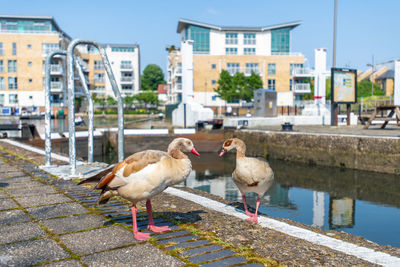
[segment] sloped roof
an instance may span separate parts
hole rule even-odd
[[[386,71],[380,75],[375,78],[375,80],[379,80],[388,79],[394,79],[394,71],[392,70],[388,70]]]
[[[299,21],[289,22],[285,23],[267,26],[254,27],[236,26],[219,26],[210,24],[181,18],[178,23],[177,32],[179,33],[185,28],[190,25],[193,25],[201,27],[206,28],[222,31],[240,31],[257,32],[261,32],[270,30],[291,27],[289,28],[294,28],[301,24],[303,22]]]

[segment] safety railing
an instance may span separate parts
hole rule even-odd
[[[123,161],[124,157],[124,129],[123,106],[123,101],[114,76],[111,67],[109,60],[103,47],[96,42],[91,40],[81,39],[74,39],[69,45],[67,51],[67,68],[68,100],[68,114],[69,136],[69,153],[70,173],[71,177],[76,175],[76,145],[75,122],[75,112],[74,107],[75,91],[74,74],[73,70],[75,63],[75,59],[74,50],[76,46],[81,44],[93,46],[98,49],[103,61],[106,72],[110,81],[113,92],[118,102],[118,157],[119,161]]]
[[[51,53],[46,59],[46,78],[45,101],[46,108],[45,113],[45,161],[46,167],[51,167],[51,101],[50,99],[51,89],[53,89],[53,82],[51,82],[52,65],[50,64],[53,57],[57,55],[67,56],[67,51],[56,50]],[[81,67],[76,60],[76,68],[80,77],[80,82],[84,90],[85,96],[87,97],[88,105],[88,118],[89,122],[88,137],[88,162],[91,163],[94,161],[93,153],[94,143],[94,114],[93,101],[91,96],[87,85],[86,80]]]

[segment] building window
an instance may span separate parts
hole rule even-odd
[[[212,97],[212,101],[216,101],[217,97],[218,96],[214,95]]]
[[[225,40],[225,44],[238,44],[238,34],[236,33],[226,33],[225,36],[226,37]]]
[[[123,69],[130,69],[134,68],[132,66],[132,61],[131,61],[123,60],[125,61],[121,61],[121,63],[120,68]]]
[[[272,90],[276,90],[275,85],[275,79],[268,79],[268,89]]]
[[[256,49],[254,48],[244,48],[243,53],[245,55],[255,55],[256,53]]]
[[[32,62],[30,60],[28,63],[28,66],[32,66]]]
[[[272,55],[284,55],[289,53],[290,43],[290,28],[283,28],[281,29],[271,30],[271,51]]]
[[[303,64],[290,64],[290,75],[294,75],[294,73],[296,70],[300,70],[303,69]]]
[[[294,80],[290,79],[290,91],[292,91],[293,87],[293,81]]]
[[[9,77],[8,80],[8,89],[18,89],[18,87],[17,78],[15,77]]]
[[[216,69],[216,64],[211,64],[211,68],[214,69]]]
[[[46,56],[50,54],[52,52],[59,49],[59,45],[58,43],[54,44],[50,43],[45,43],[43,44],[42,45],[42,56]]]
[[[210,29],[200,27],[192,25],[191,25],[186,29],[185,34],[185,40],[193,40],[193,53],[198,54],[208,54],[210,49]]]
[[[258,63],[246,63],[245,72],[246,75],[251,75],[252,71],[253,72],[257,74],[259,74],[259,67]]]
[[[134,47],[112,47],[112,52],[134,52]]]
[[[244,40],[243,38],[243,44],[251,45],[255,45],[256,43],[256,34],[254,33],[245,33],[243,36]]]
[[[226,55],[237,55],[237,48],[227,48],[225,49],[226,51]]]
[[[18,104],[18,95],[16,94],[10,94],[9,97],[9,103],[12,104]]]
[[[213,85],[215,85],[217,83],[216,80],[212,80],[211,83]]]
[[[133,89],[132,85],[122,85],[122,90],[132,90]]]
[[[0,77],[0,90],[4,90],[5,88],[5,84],[4,77]]]
[[[16,43],[12,43],[12,55],[15,56],[17,55],[17,44]]]
[[[31,49],[32,47],[31,43],[30,45],[29,43],[27,46],[28,49]]]
[[[105,82],[105,78],[104,73],[94,73],[94,82],[97,83],[103,83]]]
[[[105,89],[105,87],[103,86],[95,86],[94,89],[96,91],[104,91]]]
[[[90,45],[87,45],[86,48],[88,53],[91,54],[99,54],[99,52],[98,48],[94,47]]]
[[[268,75],[276,75],[276,64],[272,63],[270,64],[268,64]]]
[[[8,72],[11,73],[16,73],[17,71],[17,61],[15,60],[8,60]]]
[[[4,55],[3,44],[4,43],[0,42],[0,56],[3,56]]]
[[[0,60],[0,73],[3,73],[4,71],[4,69],[3,60]]]
[[[240,72],[240,64],[238,63],[227,63],[227,71],[233,76],[235,73]]]
[[[104,65],[103,61],[101,61],[95,60],[94,63],[94,70],[104,70],[105,68],[104,69]]]
[[[32,83],[33,80],[32,79],[28,79],[29,83]]]
[[[4,102],[5,98],[4,94],[0,94],[0,105],[4,105],[5,103]]]

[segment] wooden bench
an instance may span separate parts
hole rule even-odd
[[[400,125],[400,106],[396,105],[384,105],[382,106],[376,106],[375,110],[371,116],[369,117],[368,121],[364,127],[364,129],[368,129],[368,128],[373,120],[375,120],[384,121],[384,122],[381,127],[381,130],[385,128],[389,121],[396,121],[398,126]],[[378,116],[381,112],[383,116]],[[393,117],[394,113],[397,116]]]

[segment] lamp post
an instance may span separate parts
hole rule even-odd
[[[373,95],[373,86],[374,88],[372,80],[372,76],[374,72],[374,55],[372,55],[372,64],[367,64],[366,66],[370,67],[372,68],[372,72],[370,76],[371,88],[371,98]]]

